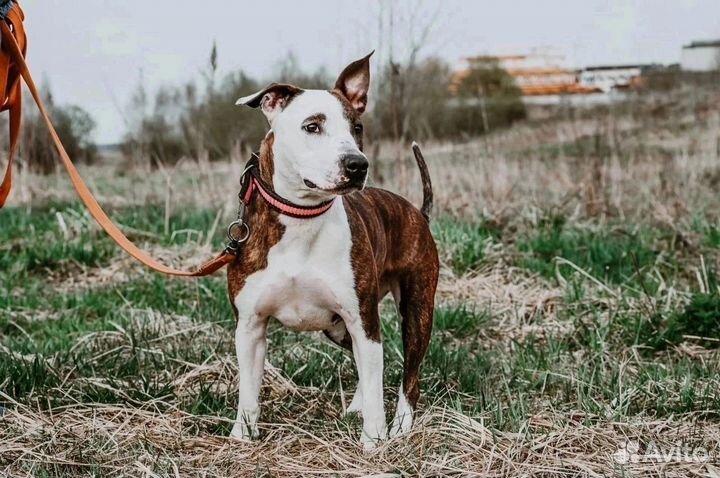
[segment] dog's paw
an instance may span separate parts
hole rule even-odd
[[[259,432],[256,426],[249,426],[244,423],[235,423],[232,430],[230,434],[230,438],[241,441],[250,442],[257,438],[259,436]]]
[[[401,414],[395,416],[391,425],[391,428],[389,433],[389,437],[392,438],[402,435],[410,431],[411,427],[412,427],[413,417],[412,413],[407,413]]]
[[[362,447],[365,452],[370,452],[376,449],[380,444],[382,440],[379,438],[373,438],[369,437],[364,433],[363,433],[360,440]]]
[[[399,393],[398,402],[394,417],[391,425],[390,436],[392,438],[409,432],[412,426],[414,416],[413,408],[408,401],[406,396],[403,391],[403,387],[401,385]]]
[[[260,412],[259,406],[258,408],[249,408],[240,410],[230,435],[231,438],[244,441],[251,441],[259,436],[257,422]]]
[[[361,433],[360,441],[363,447],[364,451],[371,451],[377,448],[383,441],[387,440],[387,431],[384,424],[377,433],[369,433],[365,430]]]
[[[352,400],[345,413],[346,415],[355,414],[362,415],[362,393],[358,390],[355,394]]]

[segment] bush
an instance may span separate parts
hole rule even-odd
[[[49,87],[43,88],[46,93],[45,100],[51,118],[59,136],[69,156],[76,162],[90,163],[96,160],[98,156],[97,147],[92,138],[92,134],[96,126],[95,122],[88,112],[78,106],[72,105],[55,106]],[[36,110],[25,109],[20,141],[20,154],[27,166],[32,170],[43,174],[47,174],[55,170],[60,163],[58,154],[44,123]],[[27,105],[31,100],[26,100]]]
[[[457,82],[449,66],[443,59],[431,58],[419,64],[404,68],[395,64],[384,66],[376,81],[377,89],[372,117],[372,136],[383,138],[395,138],[403,140],[454,139],[476,136],[506,126],[527,116],[520,91],[516,86],[512,77],[494,61],[484,67],[471,70]]]
[[[483,64],[474,66],[458,83],[457,90],[459,101],[456,114],[456,130],[468,134],[486,133],[494,129],[506,127],[517,121],[526,118],[526,111],[521,98],[521,93],[510,74],[502,68],[496,60],[489,59]]]
[[[183,157],[198,158],[205,154],[212,160],[227,158],[235,147],[241,150],[257,147],[266,134],[267,124],[264,118],[257,112],[235,106],[237,98],[259,91],[267,82],[257,81],[240,71],[228,75],[218,82],[215,77],[217,69],[217,49],[213,47],[203,88],[193,81],[181,87],[165,87],[160,89],[151,101],[146,93],[142,80],[131,102],[131,109],[134,113],[133,125],[123,141],[122,149],[126,157],[138,157],[144,160],[149,159],[152,165],[173,164]],[[294,83],[306,88],[328,88],[331,82],[323,70],[307,75],[300,69],[297,59],[291,54],[275,66],[274,81]]]
[[[451,88],[452,73],[448,64],[441,59],[431,58],[420,63],[403,66],[394,63],[381,66],[377,78],[373,79],[372,111],[368,116],[368,133],[371,138],[389,138],[402,140],[453,139],[469,137],[509,125],[525,116],[525,109],[512,77],[494,61],[487,67],[473,69],[455,88]],[[217,49],[212,49],[203,87],[193,82],[180,87],[162,87],[150,101],[141,81],[130,107],[135,117],[122,148],[126,155],[148,159],[153,163],[173,163],[183,157],[199,157],[206,153],[211,160],[227,157],[234,148],[257,147],[267,131],[266,121],[256,112],[234,106],[237,98],[257,91],[270,81],[257,81],[242,72],[232,73],[216,83]],[[295,56],[290,54],[275,66],[271,81],[291,83],[304,88],[327,89],[333,87],[333,78],[322,69],[310,74],[302,70]]]
[[[452,121],[449,117],[452,110],[449,106],[452,96],[448,88],[450,73],[447,63],[439,59],[430,59],[405,71],[396,65],[387,65],[381,69],[377,80],[373,80],[375,87],[375,95],[372,99],[373,107],[369,129],[374,138],[394,138],[396,135],[406,140],[440,139],[452,134]],[[391,86],[394,80],[396,87]]]

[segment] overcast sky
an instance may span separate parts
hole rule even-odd
[[[278,61],[292,51],[308,71],[325,65],[331,72],[375,48],[383,50],[377,25],[380,0],[329,0],[300,2],[293,0],[254,2],[235,0],[23,0],[30,40],[29,61],[36,77],[48,79],[57,102],[78,104],[88,110],[98,122],[96,140],[102,143],[118,141],[124,132],[124,115],[141,73],[150,89],[162,84],[178,84],[198,76],[206,62],[213,40],[217,41],[221,71],[242,69],[254,76],[269,77]],[[433,30],[422,55],[439,55],[452,62],[464,56],[481,53],[520,52],[536,46],[556,47],[567,56],[569,64],[577,67],[602,63],[677,63],[682,45],[694,39],[720,38],[720,0],[399,0],[395,2],[416,15],[414,26],[421,27],[432,22]]]

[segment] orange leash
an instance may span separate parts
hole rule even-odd
[[[20,81],[20,74],[16,64],[6,50],[3,39],[3,48],[0,57],[0,91],[3,95],[0,111],[9,110],[10,114],[9,128],[10,150],[8,160],[8,166],[3,181],[0,185],[0,207],[3,206],[10,192],[12,181],[12,166],[17,148],[21,124],[22,96]],[[16,2],[8,12],[2,23],[12,29],[11,36],[19,52],[24,57],[27,50],[27,37],[23,26],[24,13]]]
[[[2,34],[2,47],[9,55],[20,75],[25,82],[37,106],[75,189],[92,216],[102,228],[123,250],[148,267],[158,272],[173,276],[198,277],[210,275],[236,259],[236,252],[229,247],[216,257],[203,264],[195,271],[182,271],[164,265],[151,257],[131,242],[106,214],[88,188],[67,153],[53,125],[24,58],[24,52],[19,45],[8,22],[0,21],[0,30]],[[0,189],[0,207],[2,207],[10,191],[12,183],[11,169],[17,146],[20,126],[21,96],[19,80],[13,87],[10,96],[11,100],[10,115],[10,152],[6,174]],[[17,26],[13,23],[13,28],[17,30]],[[12,18],[8,15],[8,21]]]

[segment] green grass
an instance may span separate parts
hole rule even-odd
[[[106,264],[114,252],[114,248],[108,242],[95,240],[97,234],[89,228],[86,221],[77,221],[78,227],[72,232],[73,238],[66,238],[60,230],[57,214],[68,213],[77,214],[77,210],[51,206],[32,211],[32,216],[25,209],[0,209],[0,221],[3,241],[0,245],[0,271],[40,273],[48,269],[56,270],[70,265],[85,266],[94,266]]]
[[[131,271],[128,280],[98,287],[62,288],[62,277],[81,277],[87,268],[102,267],[119,254],[110,242],[87,225],[78,209],[61,204],[41,208],[0,210],[0,292],[0,389],[17,401],[41,407],[60,406],[76,402],[122,404],[140,407],[154,400],[155,407],[176,406],[191,413],[232,418],[237,394],[229,385],[232,374],[200,376],[191,394],[173,383],[201,364],[234,359],[233,322],[224,279],[183,280]],[[581,276],[573,276],[554,319],[566,327],[555,333],[543,313],[525,319],[499,310],[497,304],[442,304],[436,309],[433,339],[423,365],[423,404],[440,402],[488,420],[489,424],[502,430],[520,430],[529,416],[551,409],[621,420],[637,415],[666,416],[701,411],[709,416],[720,408],[716,353],[697,360],[675,350],[690,334],[710,339],[697,342],[711,350],[720,336],[720,300],[715,293],[695,293],[688,304],[676,310],[631,307],[632,294],[609,305],[589,299],[589,286]],[[636,290],[658,267],[669,277],[679,277],[679,258],[671,259],[672,245],[665,232],[654,228],[567,224],[560,218],[509,237],[481,222],[477,224],[440,220],[433,226],[443,255],[457,274],[477,269],[491,259],[483,254],[488,244],[495,244],[524,267],[551,281],[555,279],[555,256],[564,258],[609,284],[631,285]],[[269,332],[269,361],[298,386],[313,389],[269,410],[265,421],[281,420],[283,414],[303,414],[309,400],[322,399],[334,404],[341,385],[347,392],[357,385],[351,355],[309,334],[295,334],[273,324]],[[173,235],[164,231],[162,207],[114,211],[120,223],[146,233],[143,240],[170,247],[194,240],[188,235]],[[384,307],[385,386],[394,391],[401,381],[402,340],[393,307]],[[209,230],[215,212],[186,210],[170,217],[171,229]],[[58,212],[80,225],[70,239],[66,241],[55,217]],[[227,434],[229,423],[219,422],[202,432]],[[352,419],[338,419],[338,427],[356,427]],[[560,272],[572,276],[570,268],[563,267]],[[388,392],[388,411],[393,409]],[[657,293],[654,285],[646,293]]]
[[[500,231],[484,221],[477,223],[460,222],[442,218],[432,224],[432,228],[434,236],[440,245],[442,250],[445,254],[445,259],[457,274],[461,274],[477,268],[482,262],[485,257],[485,251],[486,247],[499,239]]]
[[[664,231],[643,226],[634,228],[599,226],[581,227],[567,224],[563,217],[555,217],[541,225],[537,229],[519,240],[518,249],[521,254],[519,264],[550,279],[556,276],[557,258],[565,259],[601,281],[613,284],[623,284],[635,282],[653,268],[672,269],[674,265],[666,253],[671,251]],[[574,272],[568,265],[560,265],[560,273]]]
[[[649,319],[638,317],[636,331],[636,342],[654,350],[662,350],[680,344],[689,337],[709,348],[717,348],[720,344],[720,293],[695,293],[684,309],[665,314],[652,314]]]
[[[692,230],[700,235],[704,244],[708,247],[713,248],[720,248],[720,223],[711,221],[708,220],[699,216],[694,216],[692,223]]]

